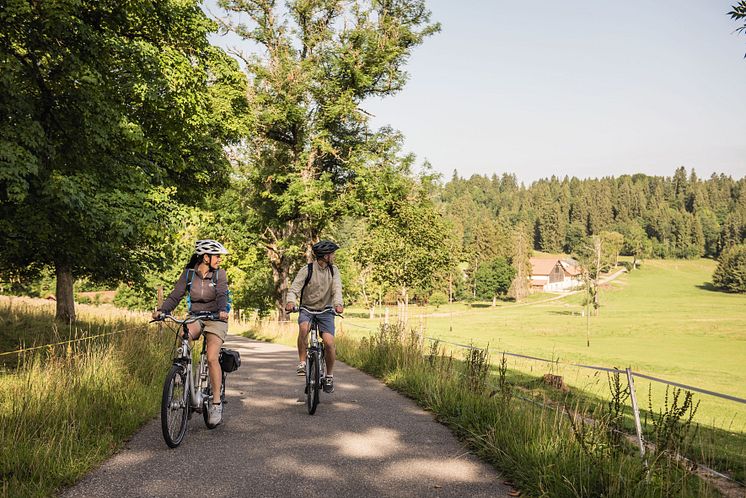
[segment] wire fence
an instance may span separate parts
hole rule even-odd
[[[699,393],[721,398],[743,404],[746,404],[746,399],[732,395],[722,393],[656,377],[630,370],[631,374],[637,377]],[[619,374],[626,374],[627,370],[569,362],[565,362],[558,360],[553,360],[505,351],[497,351],[497,354],[521,358],[553,364],[560,365],[564,365],[593,370]],[[448,344],[462,348],[484,351],[487,348],[481,348],[471,345],[462,344],[431,337],[426,337],[427,340]]]
[[[634,378],[638,377],[654,382],[687,390],[746,405],[746,399],[729,394],[718,392],[633,371],[628,368],[624,370],[600,366],[561,361],[557,359],[552,360],[544,358],[505,351],[496,351],[497,354],[555,365],[561,365],[622,375],[626,376],[629,388],[631,405],[635,423],[636,441],[639,448],[641,458],[645,459],[646,451],[651,446],[650,442],[646,441],[642,431],[639,408],[636,397]],[[704,475],[728,481],[742,487],[746,484],[728,475],[678,454],[677,458],[690,464]],[[432,337],[423,337],[429,341],[446,344],[469,350],[485,351],[489,348],[482,348],[472,345],[463,344]],[[516,395],[522,400],[546,409],[554,409],[555,407],[527,397]]]
[[[68,340],[52,343],[29,347],[20,348],[12,351],[0,352],[0,357],[12,355],[19,355],[24,353],[41,349],[48,348],[75,343],[118,334],[133,332],[142,329],[142,327],[134,328],[111,331],[112,332],[103,333],[90,336],[86,336]]]

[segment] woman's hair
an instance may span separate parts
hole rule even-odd
[[[194,268],[197,263],[201,261],[202,257],[202,256],[195,253],[194,253],[189,260],[184,268],[189,269]]]

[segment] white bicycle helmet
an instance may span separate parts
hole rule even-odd
[[[195,248],[195,253],[198,255],[208,254],[209,255],[225,254],[229,254],[225,247],[220,243],[214,240],[210,239],[205,239],[196,241]]]

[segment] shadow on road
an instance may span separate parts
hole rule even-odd
[[[128,442],[125,449],[62,496],[202,496],[353,496],[357,498],[372,496],[505,496],[508,491],[492,468],[471,456],[449,431],[411,401],[389,389],[372,377],[339,363],[335,370],[336,393],[329,395],[323,393],[316,416],[308,416],[303,393],[303,378],[295,375],[296,351],[286,347],[230,336],[226,345],[242,352],[242,367],[227,378],[225,422],[215,430],[208,430],[196,414],[190,422],[189,431],[182,446],[174,450],[168,449],[162,439],[159,420],[154,420]]]

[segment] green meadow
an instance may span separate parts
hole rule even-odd
[[[490,303],[445,305],[440,308],[409,306],[409,327],[420,330],[427,336],[457,343],[490,347],[493,364],[497,360],[499,350],[560,361],[558,365],[508,357],[509,368],[537,375],[551,372],[563,376],[568,385],[603,396],[609,392],[605,373],[563,365],[562,362],[623,368],[681,383],[746,398],[746,296],[716,292],[709,283],[716,264],[713,260],[703,260],[645,261],[639,269],[623,275],[603,287],[601,291],[601,307],[598,316],[584,317],[581,293],[553,300],[551,294],[535,294],[522,304],[500,302],[493,308]],[[733,432],[746,432],[746,405],[697,393],[696,398],[701,402],[695,421]],[[351,309],[342,325],[345,333],[355,336],[367,335],[381,319],[370,320],[362,310]],[[648,408],[648,380],[637,378],[636,387],[641,408]],[[654,382],[652,395],[654,411],[663,406],[665,388]],[[397,310],[394,306],[390,311],[390,320],[397,320]],[[588,333],[590,346],[585,345]]]

